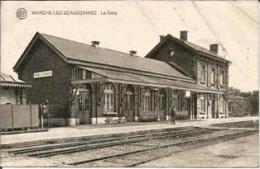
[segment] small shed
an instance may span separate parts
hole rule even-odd
[[[10,75],[0,72],[0,104],[27,104],[28,102],[26,95],[25,89],[31,88],[31,85],[20,80]]]

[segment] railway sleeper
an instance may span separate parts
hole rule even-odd
[[[78,141],[85,141],[89,140],[105,138],[110,137],[117,137],[131,135],[136,134],[143,135],[147,133],[159,132],[168,131],[176,131],[186,129],[192,129],[197,128],[199,127],[188,126],[186,127],[169,128],[161,129],[156,129],[140,131],[135,132],[123,133],[110,134],[106,135],[88,136],[79,137],[63,138],[47,140],[43,140],[27,142],[16,143],[4,145],[1,146],[2,149],[8,149],[23,148],[27,147],[29,148],[34,146],[45,145],[50,145],[60,143]]]
[[[137,139],[120,140],[118,141],[111,142],[99,144],[86,145],[74,147],[70,147],[62,149],[58,149],[51,151],[42,151],[33,153],[25,154],[26,155],[36,157],[47,157],[56,155],[72,153],[77,152],[90,150],[114,146],[131,143],[140,142],[152,139],[158,139],[170,137],[176,138],[177,136],[182,137],[200,134],[206,134],[204,133],[214,132],[210,130],[205,130],[203,131],[195,131],[197,132],[192,131],[181,133],[178,135],[175,134],[177,133],[170,135],[162,135],[154,137],[149,137]]]
[[[192,143],[194,144],[200,141],[200,142],[204,142],[207,144],[211,141],[213,140],[214,142],[225,141],[232,139],[249,135],[254,133],[257,131],[252,131],[248,132],[244,131],[239,131],[241,132],[237,132],[225,135],[225,134],[218,136],[210,138],[199,138],[195,140],[189,139],[184,141],[171,144],[165,145],[159,147],[155,147],[146,149],[129,152],[125,153],[119,154],[93,159],[82,161],[66,164],[72,166],[76,166],[89,163],[92,163],[92,166],[94,166],[99,167],[93,164],[93,163],[98,161],[111,159],[118,158],[116,159],[120,158],[121,159],[129,157],[129,156],[134,154],[135,156],[136,157],[138,153],[142,153],[143,155],[147,154],[147,153],[143,154],[145,152],[160,149],[176,146],[181,145],[179,146],[183,146]],[[133,167],[150,161],[153,160],[167,156],[168,156],[174,153],[178,153],[177,151],[175,152],[170,152],[165,154],[161,156],[159,155],[157,156],[152,158],[148,157],[143,160],[133,163],[132,162],[132,160],[127,160],[130,161],[132,163],[128,164],[123,165],[123,167]],[[157,155],[157,152],[153,154],[155,154]],[[111,160],[107,161],[110,162],[111,162]],[[143,159],[143,157],[139,159]]]
[[[80,141],[65,143],[56,144],[48,145],[43,145],[35,147],[33,147],[27,148],[29,147],[17,149],[8,151],[11,154],[22,154],[29,153],[37,151],[41,151],[45,150],[61,148],[66,147],[70,147],[82,145],[85,145],[93,143],[99,143],[111,141],[126,139],[138,138],[150,136],[152,137],[158,135],[160,135],[164,133],[166,134],[169,133],[176,133],[186,131],[188,130],[179,130],[175,131],[167,132],[165,131],[161,133],[150,133],[143,135],[141,135],[125,136],[115,138],[115,137],[108,138],[102,139],[104,138],[98,139],[99,138],[92,140],[84,141]]]

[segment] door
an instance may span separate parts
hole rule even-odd
[[[198,111],[197,98],[198,100],[197,94],[194,94],[194,95],[193,99],[194,97],[193,102],[193,119],[197,119],[197,109]]]
[[[134,92],[132,90],[128,90],[126,94],[126,118],[127,122],[133,122],[134,120],[134,109],[135,105]]]
[[[215,97],[213,97],[211,106],[212,116],[214,118],[216,118],[215,103]]]
[[[215,118],[216,117],[215,110],[215,96],[214,95],[210,95],[208,105],[208,118]]]
[[[207,118],[211,119],[213,115],[213,100],[212,96],[209,96],[208,99],[208,107]]]
[[[90,124],[91,114],[91,96],[89,91],[87,90],[83,91],[78,92],[80,93],[79,100],[79,123],[82,124]]]
[[[166,92],[164,90],[160,90],[159,95],[159,97],[156,104],[159,105],[159,114],[158,114],[160,117],[160,121],[166,120]]]

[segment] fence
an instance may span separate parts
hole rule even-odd
[[[38,105],[0,105],[0,129],[10,129],[27,128],[38,127],[39,125],[39,110]]]

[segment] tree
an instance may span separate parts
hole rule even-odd
[[[257,114],[258,116],[259,108],[259,91],[257,90],[258,91],[253,91],[249,97],[249,99],[251,110],[250,115],[256,116]]]

